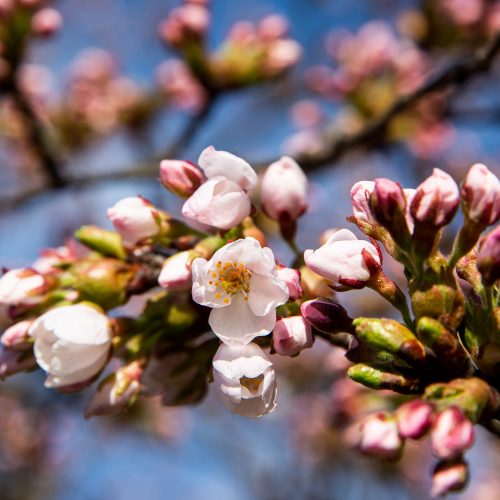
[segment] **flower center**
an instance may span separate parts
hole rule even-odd
[[[233,295],[239,292],[243,292],[245,295],[249,292],[251,272],[243,263],[230,262],[222,263],[220,260],[216,265],[216,269],[208,272],[212,274],[213,281],[209,281],[209,283],[221,288],[226,294]]]
[[[261,385],[264,379],[264,375],[262,374],[254,378],[251,378],[244,376],[240,378],[240,383],[243,388],[247,389],[250,395],[254,396],[258,396],[260,391]]]

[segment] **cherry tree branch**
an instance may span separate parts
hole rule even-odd
[[[465,57],[451,64],[442,71],[429,77],[419,88],[408,94],[399,97],[389,109],[374,119],[358,132],[337,137],[325,137],[324,146],[320,151],[312,155],[303,155],[297,158],[304,170],[311,171],[333,163],[348,152],[363,147],[373,146],[379,138],[383,136],[391,122],[397,115],[406,110],[423,98],[433,92],[449,88],[456,90],[473,77],[486,72],[490,70],[496,57],[500,51],[500,31],[485,46],[479,49],[471,56]],[[172,157],[183,148],[173,147],[169,152],[142,163],[137,164],[132,168],[126,169],[116,172],[106,172],[84,176],[80,176],[67,179],[67,184],[71,186],[83,186],[111,179],[128,178],[146,178],[156,174],[159,161],[166,157]],[[12,197],[4,197],[0,202],[0,211],[19,205],[36,195],[46,191],[46,186],[25,191]],[[209,103],[209,108],[192,122],[185,131],[186,137],[178,139],[182,146],[187,145],[208,115],[211,108]],[[272,159],[255,165],[257,169],[266,167],[276,159]]]

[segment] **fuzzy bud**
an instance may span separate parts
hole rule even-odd
[[[6,347],[13,350],[25,351],[31,348],[33,344],[33,340],[28,331],[34,320],[23,320],[11,326],[5,330],[1,337],[1,343]]]
[[[396,421],[388,415],[383,413],[377,413],[366,418],[361,427],[361,439],[359,445],[360,450],[364,453],[386,460],[396,460],[400,458],[403,448],[404,443],[398,433],[398,429]]]
[[[451,463],[447,461],[439,462],[435,468],[432,475],[432,485],[431,494],[433,497],[444,496],[448,494],[448,493],[460,491],[464,488],[468,481],[469,473],[467,464],[464,461],[460,460]]]
[[[434,455],[443,460],[450,460],[458,458],[469,448],[472,446],[474,439],[474,430],[473,425],[458,407],[452,406],[437,415],[432,430],[432,446]]]
[[[43,37],[50,37],[62,28],[63,20],[61,14],[55,9],[47,7],[36,12],[33,17],[31,23],[31,28],[34,34]]]
[[[20,268],[7,271],[0,279],[0,304],[15,306],[31,305],[39,303],[43,300],[43,294],[47,292],[49,285],[45,277],[32,269],[26,268]]]
[[[405,438],[420,439],[427,431],[431,427],[434,409],[432,405],[422,400],[414,400],[403,404],[397,410],[396,415],[398,426],[400,436]]]
[[[358,363],[350,367],[347,374],[350,379],[367,387],[375,390],[388,389],[403,394],[418,394],[421,390],[421,385],[419,379],[409,379],[400,374],[388,372],[362,363]]]
[[[81,243],[89,248],[98,252],[103,255],[120,259],[125,259],[127,255],[122,243],[122,239],[120,235],[115,232],[91,225],[86,225],[79,228],[75,233],[75,238]]]

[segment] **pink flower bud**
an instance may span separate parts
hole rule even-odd
[[[496,281],[500,279],[500,226],[497,226],[482,239],[480,244],[479,251],[477,258],[477,267],[481,274],[485,284],[489,286],[493,285]]]
[[[354,332],[354,328],[352,324],[352,320],[345,309],[340,305],[328,299],[319,298],[304,302],[301,306],[301,313],[305,320],[314,328],[322,333],[331,334],[341,332]]]
[[[375,183],[371,181],[359,181],[352,186],[351,191],[351,200],[353,211],[353,215],[357,224],[362,228],[363,224],[373,225],[377,223],[371,210],[369,202],[370,197],[375,187]]]
[[[485,165],[477,163],[471,167],[462,186],[461,192],[463,211],[467,218],[471,221],[484,226],[495,224],[498,220],[500,216],[500,181]]]
[[[44,37],[48,37],[52,35],[62,27],[63,21],[61,14],[55,9],[47,7],[36,12],[31,21],[31,27],[34,34]]]
[[[190,197],[200,186],[204,179],[202,172],[190,162],[178,160],[163,160],[160,164],[160,178],[163,185],[175,194],[182,197]]]
[[[306,211],[308,206],[307,199],[308,180],[298,164],[292,158],[284,156],[279,160],[268,167],[263,177],[261,190],[262,206],[265,212],[270,218],[279,222],[285,222],[294,221]]]
[[[30,305],[38,303],[43,300],[43,295],[48,289],[48,283],[44,276],[33,270],[28,268],[21,268],[8,271],[0,278],[0,304],[15,306],[20,305]]]
[[[23,351],[31,348],[33,344],[32,337],[27,333],[34,320],[24,320],[13,325],[5,330],[1,337],[1,343],[6,347],[10,349]]]
[[[442,170],[435,168],[432,175],[419,185],[411,204],[410,211],[413,219],[417,222],[439,228],[449,223],[455,214],[459,204],[459,191],[455,182],[451,176]]]
[[[289,27],[287,19],[281,15],[277,14],[273,14],[266,17],[261,20],[258,27],[258,32],[261,38],[268,40],[272,40],[280,38],[284,36],[287,32]]]
[[[117,231],[122,237],[125,244],[131,245],[135,245],[145,239],[155,236],[159,233],[159,226],[156,219],[156,209],[150,202],[140,197],[128,197],[119,201],[112,207],[108,209],[107,213],[108,217]]]
[[[278,320],[273,331],[273,342],[274,350],[279,354],[283,356],[293,356],[299,353],[304,349],[312,346],[314,341],[312,333],[311,326],[300,316],[293,316]]]
[[[360,450],[364,453],[388,460],[395,460],[400,457],[404,443],[398,433],[398,429],[396,421],[386,414],[382,413],[376,413],[366,418],[361,427],[361,439],[359,445]]]
[[[460,457],[464,451],[472,446],[474,439],[474,430],[472,422],[468,419],[458,407],[450,407],[438,414],[432,429],[432,446],[434,455],[443,460],[451,460]]]
[[[288,288],[289,294],[289,300],[295,301],[301,298],[303,294],[303,291],[301,283],[301,275],[300,271],[295,269],[283,267],[277,269],[278,278],[285,282]]]
[[[191,265],[193,260],[196,256],[194,252],[184,251],[176,254],[166,260],[161,271],[158,281],[162,287],[170,291],[187,291],[191,289],[192,285],[192,278]]]
[[[398,428],[400,436],[404,438],[419,439],[425,434],[432,424],[433,408],[429,403],[419,400],[414,400],[403,404],[398,409],[396,413]]]
[[[386,227],[394,224],[395,220],[405,216],[406,210],[406,197],[399,183],[386,178],[380,178],[375,180],[374,190],[370,198],[370,206],[374,215],[379,222]]]
[[[306,250],[304,254],[305,264],[312,270],[321,276],[329,280],[336,285],[343,285],[353,287],[363,287],[370,278],[371,272],[362,251],[366,251],[377,265],[382,265],[378,251],[373,244],[362,240],[358,240],[352,232],[346,229],[341,229],[332,235],[325,245],[316,250]]]
[[[461,491],[467,483],[469,475],[467,463],[460,461],[455,463],[443,462],[438,463],[432,475],[432,484],[431,495],[434,497],[443,496],[451,492]]]
[[[111,416],[119,414],[133,403],[139,394],[141,386],[140,380],[143,370],[138,362],[133,362],[128,365],[119,369],[104,380],[99,386],[97,391],[92,398],[85,411],[85,418],[87,419],[93,416]]]
[[[302,48],[296,41],[289,39],[279,39],[272,42],[267,49],[267,56],[264,63],[264,69],[266,73],[271,76],[282,72],[286,70],[297,63],[302,54]]]

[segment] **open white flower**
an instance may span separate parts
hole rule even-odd
[[[222,344],[213,358],[214,378],[215,384],[222,396],[227,407],[233,412],[246,417],[258,417],[271,412],[275,409],[275,403],[277,388],[275,374],[272,363],[267,357],[262,349],[254,343],[236,347]]]
[[[273,253],[268,247],[262,248],[256,239],[248,237],[228,244],[217,251],[209,261],[202,258],[194,259],[192,266],[193,286],[192,290],[193,300],[200,304],[213,308],[209,318],[209,324],[216,335],[224,342],[231,345],[245,345],[256,337],[268,334],[274,328],[276,321],[276,307],[285,303],[288,299],[289,293],[286,283],[279,278]]]
[[[240,223],[251,213],[251,203],[247,192],[255,187],[257,183],[257,174],[246,161],[226,151],[218,151],[210,145],[201,153],[198,162],[208,180],[200,186],[185,203],[182,209],[183,215],[196,221],[222,229],[228,229]]]
[[[35,320],[28,332],[34,337],[34,352],[36,360],[39,366],[49,374],[45,382],[45,387],[59,387],[70,386],[90,380],[103,368],[107,361],[111,344],[111,331],[108,318],[92,306],[83,304],[72,305],[60,307],[50,310]]]

